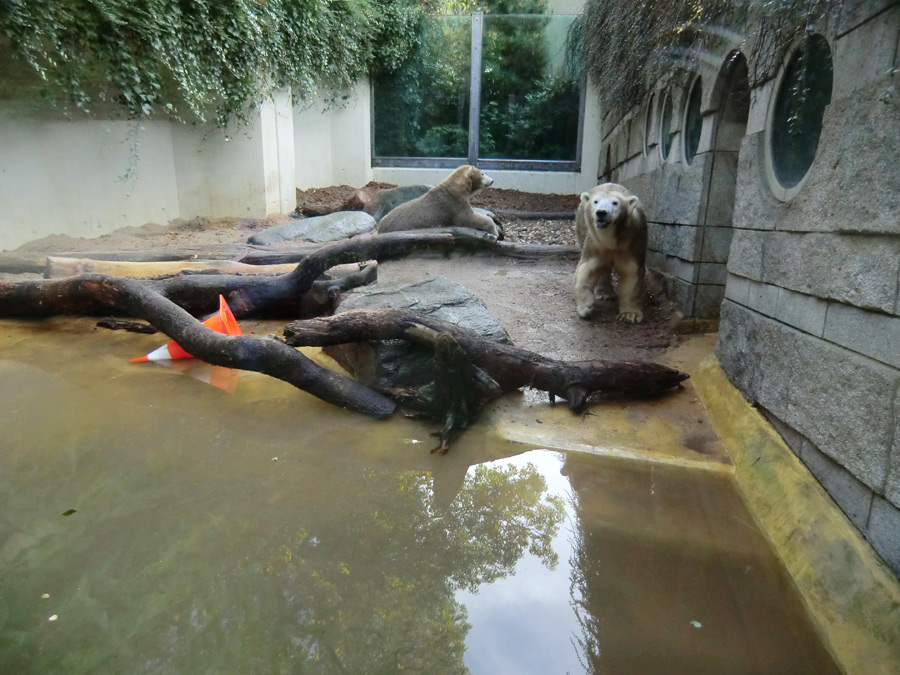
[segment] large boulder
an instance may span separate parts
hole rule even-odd
[[[396,308],[411,309],[451,322],[474,332],[485,339],[511,345],[511,340],[505,330],[489,312],[481,299],[467,288],[442,276],[430,276],[422,281],[384,285],[378,284],[364,288],[355,289],[341,300],[335,314],[351,310]],[[431,380],[433,371],[431,351],[400,340],[391,340],[341,345],[327,348],[326,352],[365,385],[382,389],[392,387],[418,387]]]
[[[335,241],[370,232],[376,227],[376,221],[368,214],[361,211],[339,211],[327,215],[297,220],[286,224],[268,228],[255,234],[248,239],[248,244],[267,245],[287,241],[301,240],[316,243],[321,243]]]

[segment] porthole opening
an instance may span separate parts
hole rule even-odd
[[[692,86],[688,99],[685,112],[684,131],[684,158],[686,164],[691,164],[698,150],[702,128],[703,119],[701,111],[702,95],[702,79],[698,76]]]
[[[672,141],[672,125],[673,107],[671,95],[667,92],[664,97],[664,101],[661,114],[660,133],[660,148],[663,161],[667,159],[671,149]]]
[[[652,126],[654,102],[654,97],[651,93],[649,100],[645,119],[644,138],[644,154],[649,156],[652,138]]]
[[[798,49],[790,57],[779,86],[771,118],[771,139],[772,167],[777,181],[784,189],[790,189],[801,183],[813,162],[821,133],[824,111],[831,100],[833,77],[832,55],[827,42],[821,35],[813,35]]]

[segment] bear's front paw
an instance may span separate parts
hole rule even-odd
[[[621,311],[616,318],[620,321],[633,324],[641,323],[643,320],[643,313],[640,311]]]

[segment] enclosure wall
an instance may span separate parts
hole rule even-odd
[[[673,151],[664,162],[657,147],[643,148],[646,107],[605,119],[602,157],[609,157],[606,176],[633,189],[646,202],[650,216],[650,259],[687,315],[721,318],[717,354],[726,373],[748,399],[758,404],[855,525],[896,572],[900,572],[900,254],[900,85],[897,79],[900,3],[876,1],[840,5],[814,29],[826,39],[833,62],[830,103],[825,107],[818,147],[810,168],[796,187],[785,188],[776,174],[771,129],[779,76],[750,83],[748,108],[735,116],[733,102],[736,44],[700,71],[702,86],[702,127],[696,154],[689,166],[682,151]],[[684,114],[672,114],[673,148],[683,148]],[[675,92],[675,111],[684,110],[689,92]],[[659,123],[660,114],[650,113],[651,125]]]
[[[0,114],[0,234],[0,249],[12,249],[28,241],[54,234],[89,237],[101,235],[123,226],[167,221],[178,216],[179,209],[174,170],[173,142],[169,122],[146,123],[139,131],[134,124],[122,121],[73,121],[53,119],[22,118]],[[139,134],[140,146],[135,146],[135,133]]]
[[[214,217],[259,217],[292,211],[295,205],[294,152],[292,113],[289,92],[281,92],[262,106],[252,125],[224,132],[212,126],[194,126],[165,121],[139,123],[113,120],[63,119],[51,111],[29,109],[26,114],[3,107],[0,114],[0,249],[13,249],[27,242],[54,234],[82,237],[98,236],[126,226],[139,226],[149,222],[164,224],[175,218]]]

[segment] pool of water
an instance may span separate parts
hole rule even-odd
[[[269,377],[243,372],[225,390],[202,382],[205,365],[189,373],[153,364],[127,362],[164,342],[163,338],[99,330],[87,319],[0,324],[0,673],[548,673],[661,674],[838,673],[727,472],[699,470],[553,450],[500,440],[480,424],[469,430],[444,458],[429,454],[432,427],[400,417],[381,423],[332,407]],[[245,333],[265,334],[275,327],[246,324]],[[506,406],[530,405],[519,397]]]

